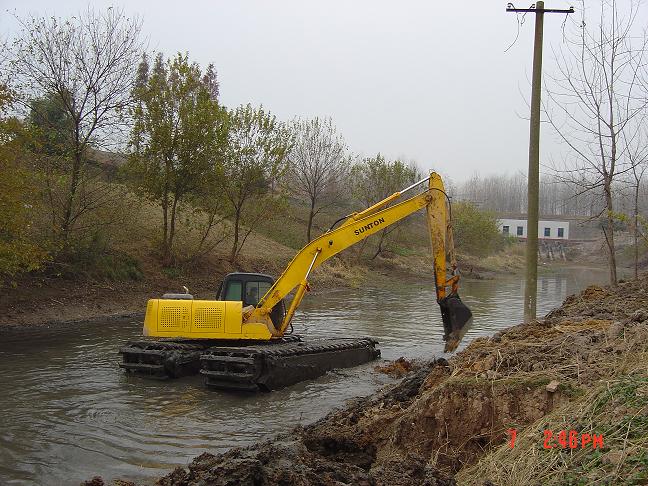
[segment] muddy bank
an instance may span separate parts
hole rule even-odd
[[[0,327],[52,326],[73,324],[77,322],[114,317],[137,317],[143,314],[147,300],[171,291],[182,292],[185,285],[196,298],[214,299],[223,277],[228,273],[236,271],[258,272],[279,275],[285,263],[285,257],[273,263],[265,259],[243,259],[235,266],[224,258],[210,264],[184,271],[171,271],[159,268],[157,263],[149,262],[141,279],[121,281],[99,280],[80,276],[73,279],[32,275],[24,278],[13,287],[0,288]],[[314,290],[342,286],[359,285],[363,278],[363,273],[340,262],[335,262],[318,273],[313,284]]]
[[[201,454],[186,468],[179,468],[156,482],[160,485],[308,484],[426,485],[481,484],[588,484],[598,481],[609,484],[645,484],[648,463],[648,277],[622,284],[617,288],[590,287],[567,300],[543,320],[502,331],[492,337],[477,339],[452,359],[418,364],[397,384],[367,398],[361,399],[309,426],[298,428],[267,442],[217,455]],[[543,431],[572,431],[579,436],[603,435],[603,448],[545,447]],[[511,449],[510,430],[515,428],[518,440]]]
[[[170,291],[181,292],[185,285],[196,298],[214,299],[221,280],[228,272],[241,271],[266,273],[275,276],[280,275],[288,261],[283,254],[277,261],[271,261],[267,258],[245,258],[235,265],[222,258],[198,267],[180,271],[161,269],[158,262],[148,261],[143,270],[143,277],[139,280],[116,281],[91,279],[86,277],[70,278],[59,278],[31,275],[16,283],[15,287],[0,288],[0,327],[52,326],[72,324],[76,322],[122,316],[135,317],[142,315],[147,300]],[[387,284],[395,279],[406,282],[415,279],[432,279],[432,262],[429,256],[403,257],[392,255],[387,258],[380,257],[371,262],[360,263],[337,258],[328,262],[313,275],[310,283],[313,291],[344,287],[358,287],[364,285],[369,278],[374,285]],[[496,271],[494,267],[487,270],[466,264],[465,278],[483,278],[487,274],[491,279]]]

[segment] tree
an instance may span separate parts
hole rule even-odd
[[[72,134],[75,132],[73,122],[57,94],[48,92],[45,96],[31,100],[28,119],[32,128],[34,143],[33,151],[52,157],[69,157],[73,150]]]
[[[646,144],[646,132],[643,120],[635,126],[636,130],[632,133],[628,131],[622,132],[621,141],[625,149],[630,167],[629,176],[629,184],[632,190],[632,223],[634,254],[634,276],[638,279],[639,256],[640,196],[642,179],[648,166],[648,147]]]
[[[68,20],[32,16],[17,19],[23,28],[22,35],[13,42],[10,63],[13,84],[25,108],[32,111],[31,120],[50,121],[47,111],[39,113],[42,108],[49,106],[62,107],[66,123],[53,123],[48,129],[61,131],[58,138],[70,141],[68,163],[62,163],[59,168],[64,177],[65,189],[56,228],[66,242],[75,225],[84,214],[95,209],[101,204],[107,204],[110,199],[104,188],[94,191],[84,189],[88,180],[87,167],[87,152],[91,145],[98,146],[107,144],[123,122],[122,115],[130,105],[132,88],[135,80],[133,69],[142,51],[139,20],[126,17],[122,11],[112,7],[103,12],[87,11]],[[35,100],[42,98],[50,101],[44,105]]]
[[[219,187],[227,202],[234,225],[234,234],[230,257],[232,261],[236,260],[248,236],[258,222],[270,212],[278,194],[273,189],[277,180],[285,173],[287,166],[287,155],[292,145],[293,137],[289,129],[261,107],[256,109],[249,104],[229,111],[228,118],[228,139],[223,160],[223,173],[220,179]],[[247,232],[241,236],[241,227],[244,222],[248,226]]]
[[[29,144],[29,133],[20,121],[13,117],[0,116],[0,284],[6,277],[13,277],[23,272],[37,269],[49,258],[48,249],[42,240],[34,236],[34,218],[38,204],[38,192],[36,178],[25,162],[28,158],[28,153],[25,147]],[[0,85],[0,114],[10,107],[11,97],[5,86]]]
[[[452,216],[454,241],[457,249],[472,255],[481,256],[485,256],[497,250],[502,242],[503,238],[498,229],[498,220],[491,212],[478,209],[475,205],[469,202],[455,202],[452,206]]]
[[[185,224],[199,231],[200,237],[197,244],[192,248],[185,245],[185,249],[190,251],[186,254],[188,262],[193,262],[212,251],[232,235],[225,221],[230,217],[227,206],[227,202],[219,187],[223,176],[222,160],[220,159],[215,163],[211,164],[198,187],[189,195],[189,203],[193,208],[193,217],[185,219]],[[211,237],[217,227],[221,230],[216,238]]]
[[[134,91],[136,103],[131,112],[134,121],[130,144],[132,150],[128,167],[142,192],[161,206],[163,219],[162,236],[162,258],[165,265],[173,263],[173,249],[178,209],[182,202],[204,190],[208,175],[220,170],[223,148],[226,138],[225,111],[218,104],[213,86],[215,79],[205,78],[197,64],[189,62],[188,55],[179,54],[165,62],[159,53],[149,74],[145,58],[140,65],[137,86]]]
[[[366,208],[394,193],[403,189],[420,179],[420,173],[414,164],[408,165],[399,160],[388,161],[379,152],[375,157],[365,158],[351,168],[351,182],[353,186],[355,196]],[[385,250],[384,246],[391,234],[402,225],[402,221],[380,232],[376,251],[372,257],[373,260]],[[360,247],[359,254],[361,255],[365,245],[366,239]]]
[[[606,244],[611,285],[617,285],[617,278],[614,233],[615,208],[613,188],[616,177],[628,170],[627,149],[621,142],[624,133],[634,131],[637,124],[641,122],[648,102],[643,77],[647,39],[645,32],[636,32],[634,27],[639,5],[633,1],[622,8],[616,0],[601,1],[597,21],[590,24],[584,2],[581,3],[582,20],[557,54],[557,75],[549,76],[547,103],[544,110],[549,122],[559,137],[569,147],[572,157],[568,166],[558,172],[565,181],[577,186],[580,193],[602,191],[603,207],[599,214],[603,219],[602,229]]]
[[[306,198],[309,204],[309,213],[307,227],[307,241],[311,240],[312,228],[314,219],[317,214],[335,201],[341,190],[341,180],[347,172],[350,161],[346,154],[347,148],[342,136],[338,134],[330,118],[324,119],[315,118],[311,120],[295,120],[292,124],[292,129],[295,134],[295,142],[288,156],[290,167],[290,185],[294,193]]]

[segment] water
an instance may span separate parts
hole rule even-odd
[[[131,320],[108,320],[66,327],[3,331],[0,354],[0,484],[76,484],[97,474],[107,479],[120,478],[146,481],[166,473],[204,451],[219,452],[235,446],[246,445],[319,418],[353,397],[367,395],[391,379],[373,370],[374,363],[329,374],[317,380],[267,394],[238,395],[206,390],[197,376],[163,383],[125,375],[118,367],[118,347],[140,335],[141,323]],[[295,319],[296,332],[308,336],[370,336],[379,340],[383,358],[428,358],[442,355],[443,347],[440,315],[430,282],[416,281],[407,283],[395,282],[390,287],[334,290],[308,295]],[[474,324],[461,345],[477,336],[487,335],[522,321],[523,277],[462,282],[461,297],[474,313]],[[605,272],[580,271],[539,277],[538,315],[543,315],[563,301],[566,296],[590,284],[605,281]]]

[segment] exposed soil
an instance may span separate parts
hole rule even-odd
[[[413,367],[398,384],[359,400],[309,426],[300,427],[274,440],[216,455],[203,453],[186,468],[179,468],[156,482],[161,486],[209,485],[322,485],[345,484],[374,485],[535,484],[582,484],[645,484],[643,461],[648,459],[648,277],[613,288],[590,287],[578,295],[572,296],[544,319],[502,331],[492,337],[477,339],[448,362],[442,359]],[[553,451],[542,450],[542,427],[561,417],[555,424],[595,432],[600,423],[592,418],[594,413],[603,421],[612,416],[603,452],[576,451],[548,464],[542,463]],[[507,431],[514,427],[523,438],[513,457],[509,448]],[[410,364],[403,359],[386,370],[405,369]],[[622,402],[613,397],[617,388],[624,393]],[[600,453],[607,459],[592,463],[592,456]],[[626,436],[617,431],[620,416]],[[619,387],[629,379],[636,385]]]
[[[278,276],[293,255],[293,250],[282,248],[280,253],[273,253],[261,258],[246,256],[240,257],[237,264],[230,263],[226,257],[214,255],[210,259],[185,270],[165,270],[161,268],[159,262],[150,255],[140,256],[141,271],[144,276],[139,280],[112,281],[76,275],[72,278],[50,277],[43,275],[28,275],[11,287],[0,288],[0,327],[16,327],[65,324],[114,316],[141,316],[147,300],[171,291],[182,293],[185,285],[196,298],[214,299],[221,281],[227,273],[236,271],[257,272]],[[403,257],[392,255],[362,263],[335,258],[329,261],[315,272],[310,280],[311,287],[316,293],[319,289],[360,286],[370,274],[373,283],[380,285],[381,281],[408,280],[415,278],[431,278],[432,258],[419,256]],[[482,278],[480,273],[469,274],[464,277]]]
[[[378,365],[374,367],[374,370],[391,376],[397,377],[401,377],[412,371],[421,367],[421,366],[414,362],[406,359],[403,356],[397,359],[384,365]]]
[[[142,314],[146,300],[171,290],[182,291],[182,285],[186,284],[194,295],[214,298],[217,288],[218,279],[205,276],[194,276],[190,279],[172,278],[160,273],[151,273],[144,280],[119,282],[101,281],[90,279],[34,278],[21,282],[14,288],[4,288],[0,294],[0,326],[14,326],[45,325],[84,320],[114,315],[123,315]]]
[[[143,315],[146,301],[170,291],[183,292],[184,285],[195,298],[215,299],[221,279],[229,272],[240,271],[267,273],[275,276],[280,274],[288,259],[287,255],[281,255],[276,262],[269,259],[241,258],[235,266],[225,258],[214,258],[203,265],[198,265],[185,271],[164,271],[155,260],[144,261],[142,270],[145,277],[139,280],[114,281],[80,277],[70,279],[31,275],[16,283],[14,287],[0,288],[0,327],[15,327],[49,325],[77,322],[113,316],[130,316]],[[353,284],[354,273],[338,261],[318,272],[313,285],[314,289]]]

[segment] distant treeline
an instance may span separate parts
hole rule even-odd
[[[486,176],[474,175],[467,180],[457,183],[452,187],[455,200],[469,201],[481,208],[500,213],[518,213],[525,214],[527,210],[527,179],[525,174],[506,175],[506,174]],[[567,181],[559,175],[549,174],[541,177],[539,208],[540,214],[548,216],[578,216],[600,218],[605,215],[606,205],[603,191],[583,191],[583,187]],[[630,184],[619,182],[614,184],[613,197],[614,206],[620,213],[631,214],[634,209],[634,187]],[[638,209],[642,214],[648,211],[648,184],[641,182],[639,190]]]

